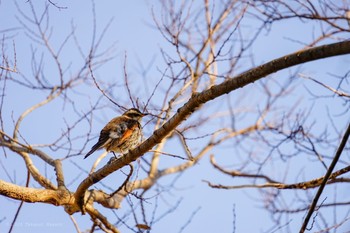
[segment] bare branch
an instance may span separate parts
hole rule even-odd
[[[21,114],[16,123],[13,134],[13,137],[16,141],[18,137],[17,133],[18,135],[20,125],[24,118],[30,113],[34,111],[34,110],[47,104],[51,101],[58,97],[61,94],[62,90],[56,91],[56,88],[54,88],[48,97],[44,100],[28,109],[24,112]]]
[[[91,226],[87,231],[119,232],[120,223],[132,232],[153,231],[164,218],[179,208],[179,202],[174,201],[187,171],[195,167],[201,172],[204,157],[214,153],[219,162],[210,157],[211,168],[242,182],[229,186],[220,183],[216,180],[205,181],[210,187],[223,189],[256,188],[248,196],[258,199],[271,218],[269,231],[292,231],[292,214],[300,216],[307,210],[313,214],[310,205],[316,205],[311,227],[322,231],[343,230],[340,226],[349,219],[349,200],[339,194],[350,181],[348,176],[350,168],[346,149],[337,163],[337,169],[329,173],[329,165],[334,158],[330,156],[338,146],[350,106],[348,89],[350,71],[339,63],[339,72],[331,70],[337,67],[317,68],[317,78],[303,77],[317,84],[311,85],[296,78],[301,68],[294,69],[293,66],[334,56],[341,62],[340,55],[350,54],[349,27],[349,4],[345,1],[304,1],[260,0],[250,1],[224,0],[219,2],[207,0],[201,2],[161,0],[159,4],[151,5],[154,24],[167,44],[159,43],[160,51],[138,50],[136,56],[143,57],[135,69],[148,84],[133,81],[126,66],[135,62],[127,59],[127,50],[120,70],[124,79],[109,80],[115,75],[106,64],[121,54],[115,42],[105,46],[105,37],[112,24],[113,18],[100,28],[98,3],[93,0],[90,5],[92,13],[83,21],[76,21],[73,13],[70,22],[58,20],[65,8],[53,0],[40,2],[30,1],[26,4],[13,3],[18,9],[2,30],[0,72],[0,145],[7,162],[23,159],[25,169],[36,182],[30,188],[17,185],[23,178],[23,171],[14,165],[0,161],[6,181],[0,180],[0,195],[21,201],[18,213],[24,202],[36,202],[62,206],[68,215],[81,212],[90,216]],[[95,134],[96,121],[103,123],[108,118],[110,103],[120,109],[127,103],[146,109],[152,117],[141,127],[148,139],[127,154],[101,165],[107,152],[102,153],[89,165],[78,160]],[[308,34],[293,34],[291,30],[278,30],[279,43],[260,46],[265,41],[275,43],[276,30],[282,22],[289,26],[302,26]],[[314,188],[328,185],[327,203],[317,204],[317,200],[312,201]],[[35,113],[48,114],[55,120],[37,125],[35,119],[28,117]],[[31,107],[21,108],[31,102],[21,95],[45,96]],[[184,225],[177,228],[181,233],[191,223],[199,207],[183,221]],[[233,231],[239,231],[236,227],[236,217],[241,213],[233,206]],[[70,218],[77,232],[81,231],[78,226],[79,215]],[[319,73],[329,72],[330,84],[325,83]],[[96,73],[102,66],[104,79],[99,80]],[[40,133],[37,140],[35,131],[27,130],[33,124]],[[18,53],[15,41],[25,41]],[[20,96],[25,104],[12,105]],[[279,59],[270,60],[273,54],[283,54]],[[113,29],[113,34],[107,40],[121,36]],[[49,131],[41,127],[51,122]],[[270,75],[286,68],[292,68],[275,75]],[[52,109],[60,113],[52,117]],[[57,25],[62,27],[63,31],[56,31]],[[293,48],[296,52],[284,55]],[[91,30],[89,39],[85,30]],[[78,169],[69,169],[72,164]],[[74,186],[75,192],[67,189]],[[11,227],[15,226],[16,216]],[[23,37],[29,38],[29,44]]]
[[[317,80],[310,77],[306,76],[302,74],[300,74],[300,77],[311,80],[312,81],[322,86],[331,91],[337,95],[341,97],[345,97],[350,98],[350,94],[345,93],[341,91],[335,89]]]
[[[94,76],[92,69],[91,58],[91,56],[88,63],[88,65],[90,73],[91,76],[93,80],[95,85],[104,96],[111,102],[120,108],[124,110],[125,110],[125,108],[117,103],[110,97],[108,95],[99,85],[95,77]]]
[[[244,173],[239,171],[233,170],[235,171],[228,171],[219,166],[215,161],[215,159],[213,155],[210,156],[210,161],[213,166],[220,171],[225,174],[229,175],[233,177],[239,177],[254,178],[260,178],[265,180],[270,183],[274,183],[275,184],[279,182],[273,180],[269,177],[265,175],[257,174],[252,174]]]
[[[307,214],[305,218],[302,226],[300,230],[301,233],[305,231],[312,215],[314,211],[318,201],[333,171],[344,149],[350,135],[350,123],[349,123],[347,128],[342,139],[334,157],[326,173],[318,190],[314,198]]]
[[[312,180],[298,183],[290,184],[286,184],[273,180],[269,177],[265,175],[254,173],[250,173],[242,172],[234,170],[232,171],[228,171],[217,165],[214,159],[214,156],[210,156],[210,161],[214,167],[223,173],[229,175],[233,177],[241,177],[253,179],[263,179],[267,181],[266,183],[262,184],[249,184],[229,186],[225,185],[217,184],[212,184],[211,182],[203,180],[205,182],[212,188],[227,189],[231,189],[254,188],[267,188],[288,189],[300,189],[304,190],[312,188],[320,187],[325,177],[325,176],[320,177]],[[350,170],[350,165],[336,171],[330,175],[328,179],[327,184],[331,184],[343,182],[350,182],[350,179],[344,178],[336,178],[339,176],[348,173]]]
[[[98,165],[103,159],[104,158],[109,154],[107,153],[109,152],[105,151],[99,156],[98,156],[90,170],[89,174],[92,174],[95,170]]]
[[[21,201],[21,202],[18,208],[14,218],[11,224],[11,226],[9,230],[9,233],[11,233],[15,224],[16,221],[18,217],[20,211],[23,205],[24,201]],[[29,185],[30,177],[30,173],[31,172],[27,171],[27,175],[26,186],[24,187],[28,187]]]
[[[93,219],[98,219],[106,228],[115,233],[119,233],[120,232],[114,225],[110,223],[106,217],[104,216],[97,210],[91,206],[87,206],[86,210],[92,218]]]
[[[58,189],[66,189],[66,186],[65,185],[63,172],[62,165],[61,161],[56,159],[54,163],[55,163],[55,168],[57,181]]]
[[[282,57],[245,72],[218,85],[213,86],[209,89],[197,94],[193,95],[189,101],[182,107],[178,109],[177,113],[160,128],[155,131],[151,137],[150,137],[137,148],[131,151],[127,154],[116,160],[112,163],[106,165],[102,168],[94,173],[80,184],[76,191],[75,196],[79,206],[83,209],[83,200],[82,198],[87,188],[96,183],[108,175],[126,165],[134,161],[148,151],[174,130],[176,127],[195,111],[198,107],[207,102],[251,83],[266,76],[267,75],[285,68],[311,61],[328,57],[350,53],[350,41],[346,41],[337,43],[316,47],[285,56]]]
[[[8,197],[26,202],[32,203],[36,202],[47,203],[52,204],[57,206],[62,205],[71,205],[75,202],[73,197],[65,191],[58,190],[42,189],[37,189],[33,188],[23,187],[1,180],[0,181],[0,194]]]

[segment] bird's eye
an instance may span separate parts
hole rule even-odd
[[[135,113],[131,113],[130,115],[129,113],[129,117],[134,118],[140,117],[140,114]]]

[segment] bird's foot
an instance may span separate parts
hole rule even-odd
[[[112,163],[116,160],[118,159],[115,157],[111,157],[107,163],[107,164],[111,164]]]

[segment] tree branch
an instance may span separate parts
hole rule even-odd
[[[128,164],[134,161],[150,150],[169,134],[181,123],[185,120],[200,106],[222,95],[227,94],[239,88],[241,88],[262,78],[268,75],[289,67],[307,62],[334,56],[342,55],[350,53],[350,41],[342,41],[344,42],[335,43],[304,50],[279,58],[247,71],[235,77],[228,79],[222,83],[214,86],[200,93],[194,93],[187,103],[176,111],[178,112],[161,127],[154,131],[153,135],[146,140],[137,148],[131,151],[127,154],[119,158],[112,163],[106,165],[82,181],[75,193],[76,200],[82,211],[84,214],[83,203],[83,198],[86,191],[90,186],[98,182],[110,174]]]
[[[114,233],[118,233],[120,232],[114,225],[110,223],[106,217],[104,216],[97,210],[91,206],[88,206],[87,209],[87,211],[93,219],[97,219],[108,229]]]
[[[0,194],[7,197],[26,202],[32,203],[36,202],[47,203],[52,204],[57,206],[64,205],[70,205],[74,204],[74,197],[68,193],[70,192],[60,190],[40,189],[24,187],[20,186],[1,180],[0,181]]]
[[[317,192],[313,200],[309,210],[306,217],[305,218],[302,226],[300,230],[300,233],[304,232],[311,217],[314,211],[318,201],[324,189],[327,182],[331,175],[333,170],[337,163],[344,149],[348,139],[350,135],[350,124],[349,124],[340,144],[332,162],[327,171]]]

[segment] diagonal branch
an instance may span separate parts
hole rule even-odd
[[[16,122],[13,134],[13,138],[16,139],[17,139],[17,133],[18,135],[20,125],[23,120],[28,114],[32,112],[38,108],[43,106],[47,104],[56,98],[62,93],[62,89],[56,92],[57,87],[56,87],[54,88],[53,88],[51,93],[48,95],[46,99],[42,101],[31,107],[22,113]]]
[[[314,198],[307,214],[305,218],[302,226],[299,233],[303,233],[305,230],[312,215],[314,211],[318,201],[323,191],[326,184],[332,173],[332,172],[336,165],[344,149],[348,139],[350,135],[350,122],[340,144],[336,153],[326,173],[318,190]]]
[[[341,97],[345,97],[350,98],[350,95],[349,94],[336,89],[321,82],[311,77],[306,76],[301,74],[298,75],[303,78],[308,79],[322,86],[331,91],[337,95]]]
[[[83,203],[83,198],[86,190],[92,185],[98,182],[113,172],[134,161],[150,150],[159,143],[179,125],[184,121],[200,106],[222,95],[227,94],[239,88],[241,88],[262,78],[268,75],[289,67],[307,62],[334,56],[348,54],[350,53],[350,40],[341,42],[317,47],[301,51],[279,58],[247,71],[233,78],[228,79],[222,83],[214,86],[200,93],[194,93],[187,103],[176,111],[178,112],[161,127],[155,131],[152,136],[145,141],[137,148],[131,151],[125,155],[119,158],[112,163],[106,165],[91,175],[81,182],[76,191],[75,195],[77,203],[84,214]]]
[[[114,225],[110,223],[106,217],[104,216],[97,210],[91,206],[88,206],[87,209],[87,211],[93,219],[98,219],[104,226],[105,227],[109,230],[114,233],[118,233],[120,232]]]
[[[8,232],[11,233],[18,217],[21,209],[24,203],[24,201],[21,201],[21,202],[17,210],[14,218],[11,224],[10,228]],[[27,171],[27,175],[26,186],[24,187],[28,187],[29,185],[30,177],[30,173],[28,169]]]

